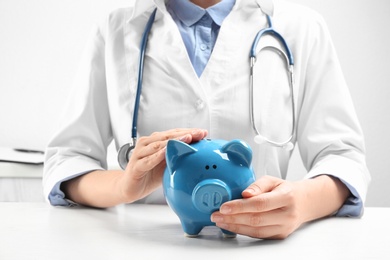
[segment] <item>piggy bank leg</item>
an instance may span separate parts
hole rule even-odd
[[[226,238],[234,238],[236,237],[236,233],[231,232],[223,229],[221,229],[222,233],[223,233],[223,237]]]
[[[182,222],[182,226],[184,233],[185,231],[185,236],[190,237],[197,237],[198,235],[201,231],[203,227],[204,226],[200,226],[193,223],[190,223]]]

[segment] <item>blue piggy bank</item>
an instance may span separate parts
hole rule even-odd
[[[190,145],[180,141],[172,140],[168,141],[166,152],[166,160],[167,166],[164,173],[163,180],[163,188],[165,197],[168,204],[177,215],[181,221],[182,227],[187,236],[197,236],[202,229],[206,226],[216,225],[210,219],[212,213],[218,210],[223,203],[227,201],[242,198],[241,194],[243,190],[256,180],[251,166],[252,156],[252,150],[245,142],[238,140],[227,141],[221,140],[212,140],[204,139]],[[235,236],[235,234],[222,229],[224,236]]]

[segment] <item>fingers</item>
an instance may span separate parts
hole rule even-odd
[[[235,215],[233,214],[241,215],[247,213],[249,214],[249,216],[253,213],[261,213],[268,212],[283,208],[288,206],[292,203],[293,199],[293,191],[289,185],[281,185],[277,184],[273,190],[270,191],[266,189],[272,186],[264,185],[264,188],[258,188],[261,193],[255,196],[248,198],[229,201],[223,204],[220,209],[218,214],[225,215]],[[259,181],[254,187],[258,187],[263,186]],[[238,222],[242,224],[247,223],[245,218],[242,222]]]
[[[291,183],[277,178],[269,177],[265,177],[260,179],[251,185],[242,193],[246,195],[246,198],[231,201],[224,203],[221,207],[219,212],[214,212],[211,217],[211,221],[215,222],[220,228],[239,234],[261,238],[275,238],[279,239],[287,237],[291,233],[302,223],[299,207],[299,201],[295,186]]]
[[[256,212],[251,213],[226,215],[227,214],[222,214],[217,212],[212,215],[212,221],[219,225],[227,224],[242,225],[254,227],[258,227],[273,226],[278,225],[284,218],[282,210],[279,209],[271,213],[267,212],[260,214]]]
[[[283,226],[279,225],[271,226],[259,227],[255,227],[244,225],[239,225],[229,224],[231,225],[226,225],[218,226],[221,228],[237,234],[240,234],[255,238],[266,239],[284,239],[288,237],[292,232],[286,231],[286,230]]]
[[[264,176],[249,186],[242,192],[242,197],[247,198],[251,197],[264,193],[269,192],[276,188],[276,187],[282,183],[281,179],[270,176]]]
[[[175,129],[162,132],[156,132],[148,136],[139,138],[130,158],[130,160],[125,170],[125,174],[121,175],[120,181],[123,185],[122,193],[125,201],[130,202],[140,199],[154,191],[159,185],[161,185],[163,173],[166,165],[165,156],[166,147],[168,140],[175,139],[188,143],[194,142],[202,139],[207,136],[207,130],[192,128],[183,129]]]
[[[207,136],[208,133],[207,130],[201,129],[192,129],[190,133],[185,135],[188,139],[180,140],[184,142],[187,141],[187,143],[189,143],[199,141],[203,139]]]
[[[171,139],[179,139],[185,136],[188,138],[190,142],[194,141],[198,141],[202,139],[207,136],[207,130],[194,128],[182,128],[178,129],[174,129],[162,132],[156,132],[151,135],[146,137],[142,137],[139,139],[139,143],[141,143],[145,146],[155,142],[166,142]]]
[[[165,147],[162,148],[152,153],[146,154],[144,154],[141,158],[135,151],[132,155],[128,164],[128,167],[131,167],[133,170],[135,175],[140,175],[137,177],[143,177],[147,172],[151,170],[164,161],[165,157]]]
[[[225,203],[221,206],[220,211],[223,214],[234,214],[246,212],[263,212],[272,210],[286,206],[289,201],[287,198],[292,196],[290,186],[286,185],[281,185],[285,182],[278,178],[273,177],[269,176],[264,176],[252,184],[241,193],[245,199],[234,200]]]
[[[257,212],[240,214],[226,215],[218,213],[213,213],[211,220],[219,227],[234,233],[245,235],[258,238],[268,238],[281,239],[285,238],[300,226],[299,215],[297,212],[288,208],[280,208],[275,210],[266,212],[258,213]]]
[[[207,131],[200,129],[176,129],[163,132],[158,132],[154,133],[150,136],[147,136],[139,138],[136,148],[137,150],[137,154],[138,158],[142,158],[153,154],[165,148],[168,141],[174,139],[189,143],[201,140],[207,135]]]
[[[149,136],[141,137],[139,139],[130,159],[129,165],[138,172],[143,172],[148,171],[152,169],[159,164],[165,159],[165,150],[168,140],[173,139],[180,140],[184,142],[189,143],[201,140],[207,136],[207,130],[192,128],[184,128],[182,129],[174,129],[162,132],[156,132]]]
[[[240,199],[227,202],[222,205],[220,209],[219,214],[224,215],[228,215],[241,214],[247,213],[249,216],[253,213],[261,213],[268,212],[286,207],[287,207],[292,199],[290,198],[292,195],[288,188],[284,188],[272,192],[268,192],[260,195],[245,199]],[[245,218],[241,224],[248,223]]]

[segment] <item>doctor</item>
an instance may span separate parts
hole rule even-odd
[[[217,226],[244,235],[261,238],[284,239],[306,222],[328,216],[361,216],[370,176],[365,164],[365,150],[362,132],[325,23],[318,14],[306,8],[286,2],[265,0],[137,0],[134,8],[115,10],[93,31],[75,81],[74,91],[60,128],[47,148],[43,183],[45,196],[52,205],[70,206],[76,203],[96,207],[109,207],[125,203],[139,202],[152,203],[164,201],[160,187],[165,164],[164,157],[167,140],[177,139],[190,143],[206,137],[230,140],[237,138],[245,140],[253,148],[253,166],[258,180],[243,192],[244,199],[227,202],[211,217]],[[286,68],[271,51],[258,57],[259,64],[255,72],[258,77],[254,82],[254,106],[255,124],[263,134],[277,141],[285,139],[292,130],[291,103],[293,97],[295,105],[295,124],[292,142],[298,145],[303,162],[308,172],[303,180],[285,181],[291,150],[255,143],[249,110],[249,94],[250,74],[249,53],[255,34],[267,26],[266,13],[271,15],[274,28],[285,38],[295,58],[294,97],[285,82]],[[157,6],[157,12],[149,36],[145,53],[143,85],[138,114],[138,141],[125,170],[107,170],[107,146],[114,140],[118,149],[130,140],[135,98],[137,90],[138,61],[141,38],[150,15]],[[278,44],[270,37],[265,37],[266,44]]]

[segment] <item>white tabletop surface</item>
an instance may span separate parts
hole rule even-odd
[[[42,185],[43,164],[36,165],[32,164],[16,163],[4,162],[0,162],[0,202],[42,202],[44,201]],[[0,220],[2,219],[0,215]]]
[[[390,208],[367,208],[362,219],[344,218],[328,218],[308,224],[283,241],[271,241],[255,239],[243,236],[227,239],[223,238],[220,231],[214,227],[206,227],[197,238],[188,238],[184,236],[178,218],[167,205],[146,205],[136,204],[117,207],[103,210],[79,207],[73,208],[57,208],[44,203],[0,203],[0,259],[208,259],[347,259],[390,259],[390,240],[387,236],[390,232]]]
[[[41,179],[43,174],[43,164],[34,165],[34,164],[13,163],[7,162],[0,162],[0,178],[23,178],[27,179],[28,178],[37,178]]]

